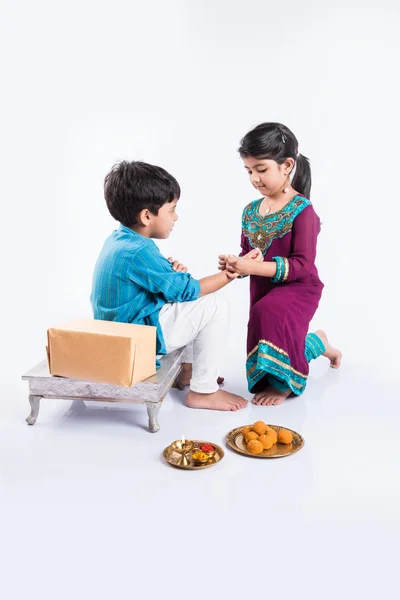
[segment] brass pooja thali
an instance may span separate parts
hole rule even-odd
[[[166,462],[175,467],[190,470],[202,470],[213,466],[219,463],[224,457],[224,450],[218,445],[212,442],[208,442],[199,440],[187,440],[183,443],[179,440],[169,445],[163,452],[163,456]],[[213,447],[213,451],[201,452],[201,446],[208,445]]]

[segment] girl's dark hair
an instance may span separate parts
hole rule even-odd
[[[250,157],[273,160],[282,165],[287,158],[293,158],[295,162],[295,173],[292,182],[292,186],[301,194],[309,199],[312,181],[310,164],[308,158],[298,153],[298,143],[297,139],[290,129],[284,125],[279,123],[262,123],[247,133],[241,141],[238,151],[242,157]]]
[[[137,216],[145,207],[156,216],[160,208],[165,204],[179,198],[181,193],[179,184],[173,176],[160,167],[137,161],[121,161],[115,165],[107,175],[104,182],[104,192],[108,210],[117,221],[128,227],[137,224]]]

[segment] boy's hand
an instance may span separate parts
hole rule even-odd
[[[179,261],[172,259],[174,258],[169,257],[168,259],[169,261],[172,265],[173,270],[176,272],[182,272],[186,273],[188,271],[187,267],[183,266]]]
[[[236,273],[230,272],[226,269],[224,269],[223,272],[230,281],[231,281],[239,277],[240,276]]]
[[[259,248],[255,248],[250,251],[250,252],[243,256],[243,258],[250,259],[254,260],[258,262],[262,262],[263,260],[263,255],[260,249]],[[224,271],[227,267],[227,259],[229,255],[223,254],[224,255],[219,255],[219,264],[218,269],[222,271]]]

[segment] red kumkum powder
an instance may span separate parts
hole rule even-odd
[[[214,447],[210,444],[203,444],[200,449],[204,452],[210,452],[214,451]]]

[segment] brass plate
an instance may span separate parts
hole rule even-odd
[[[180,454],[176,453],[170,445],[163,452],[163,456],[166,461],[171,465],[178,468],[189,470],[202,470],[213,466],[220,462],[224,456],[224,450],[219,446],[213,442],[202,441],[198,440],[193,440],[195,447],[206,443],[210,444],[214,447],[216,451],[214,457],[205,464],[201,465],[195,465],[191,457],[191,452],[188,456],[189,460],[189,464],[187,466],[178,464],[180,458]]]
[[[253,458],[277,458],[292,455],[303,447],[305,442],[302,436],[296,432],[288,428],[274,425],[268,425],[278,433],[282,428],[292,432],[293,436],[293,442],[290,444],[286,444],[278,443],[268,450],[264,450],[261,454],[256,455],[249,452],[246,447],[242,433],[243,428],[247,426],[244,425],[235,429],[234,429],[227,434],[226,439],[228,446],[237,452]]]

